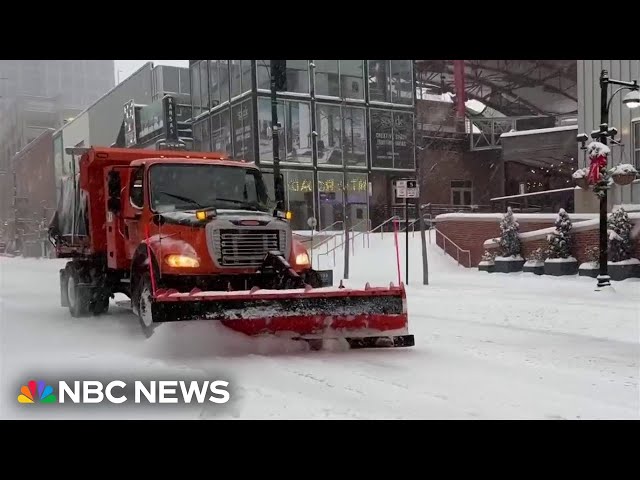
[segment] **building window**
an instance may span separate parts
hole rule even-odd
[[[313,172],[309,171],[285,170],[281,171],[284,179],[285,201],[285,208],[293,213],[291,224],[293,230],[308,230],[309,228],[307,221],[311,216],[315,217],[314,204],[314,187]],[[262,172],[262,176],[266,185],[271,205],[275,205],[275,200],[274,177],[273,173]]]
[[[412,105],[414,92],[413,87],[412,64],[412,60],[368,60],[369,99],[373,102],[380,102],[393,103],[407,105]]]
[[[218,60],[209,60],[209,90],[210,102],[211,108],[214,108],[220,104],[220,90],[219,73],[219,69]]]
[[[242,94],[251,90],[251,60],[230,60],[231,86],[231,98],[234,98]]]
[[[252,100],[248,99],[239,104],[233,106],[232,111],[234,137],[234,157],[250,161],[254,161],[253,135],[252,132],[253,119],[252,112]]]
[[[298,93],[309,93],[309,64],[308,60],[287,60],[286,74],[287,80],[287,92]],[[270,60],[256,60],[258,90],[270,91]]]
[[[202,143],[201,150],[206,152],[211,151],[211,142],[210,121],[210,117],[207,117],[202,123]]]
[[[396,112],[388,110],[370,109],[371,132],[372,168],[404,169],[413,170],[415,166],[415,159],[413,119],[413,114],[406,112]]]
[[[279,135],[280,158],[282,162],[312,164],[312,147],[310,103],[288,100],[279,100],[278,105],[278,121],[283,126]],[[258,115],[260,155],[260,162],[273,163],[273,156],[271,122],[271,100],[267,98],[258,98]]]
[[[194,124],[192,129],[193,141],[193,149],[197,152],[202,151],[203,145],[203,122],[199,122]]]
[[[450,182],[451,188],[451,205],[471,205],[473,200],[472,196],[473,190],[472,181],[466,180],[455,180]]]
[[[230,91],[229,60],[218,60],[219,72],[219,80],[220,100],[220,104],[224,104],[224,103],[229,101]]]
[[[366,141],[365,112],[364,108],[354,107],[345,107],[338,105],[317,104],[316,111],[316,130],[318,134],[316,137],[318,157],[318,165],[327,166],[343,165],[345,161],[350,166],[366,167]]]
[[[227,108],[220,112],[216,113],[211,116],[212,147],[212,151],[225,154],[231,156],[233,151],[232,146],[229,113],[229,109]]]
[[[210,106],[208,87],[209,83],[208,78],[208,60],[200,60],[200,92],[201,104],[202,112],[209,110],[209,104]]]
[[[349,99],[364,99],[364,62],[360,60],[315,60],[315,94],[319,96],[328,96]]]
[[[358,231],[366,231],[370,230],[369,219],[369,213],[368,200],[369,198],[368,177],[366,173],[353,173],[349,172],[346,174],[347,186],[347,202],[348,214],[352,228]]]
[[[191,93],[192,109],[193,119],[200,115],[201,111],[200,78],[200,66],[199,62],[194,64],[190,66],[191,76]]]
[[[344,209],[343,205],[344,201],[343,192],[343,173],[339,172],[318,172],[318,208],[319,222],[318,229],[339,230],[344,230]]]
[[[640,119],[632,123],[634,154],[634,160],[636,168],[640,168]]]

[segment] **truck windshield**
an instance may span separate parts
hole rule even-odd
[[[219,209],[246,209],[260,211],[269,211],[267,192],[260,172],[254,169],[220,165],[202,165],[162,164],[151,166],[150,171],[150,199],[152,209],[157,212],[162,212],[212,207]]]

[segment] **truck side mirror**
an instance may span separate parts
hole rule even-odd
[[[121,200],[120,196],[121,188],[121,177],[119,172],[115,171],[110,171],[108,174],[108,210],[114,213],[118,213],[120,210]]]

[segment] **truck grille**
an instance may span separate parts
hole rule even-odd
[[[248,267],[259,266],[262,262],[265,256],[269,251],[278,250],[282,252],[286,252],[286,232],[275,230],[248,230],[223,229],[215,232],[213,238],[214,250],[217,260],[220,265],[227,266]]]

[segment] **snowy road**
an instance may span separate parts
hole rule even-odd
[[[314,419],[335,418],[358,419],[527,419],[640,419],[639,368],[640,282],[636,279],[615,283],[612,293],[595,292],[593,279],[536,277],[531,274],[490,274],[462,269],[435,247],[429,247],[430,285],[422,287],[418,235],[411,241],[411,275],[408,290],[410,328],[416,337],[416,346],[408,349],[307,352],[300,344],[278,339],[266,340],[248,339],[208,322],[161,326],[149,340],[142,336],[130,312],[113,305],[108,316],[75,320],[59,305],[58,272],[64,261],[0,258],[0,418],[233,418]],[[91,379],[95,378],[178,379],[204,376],[210,379],[228,379],[232,385],[232,399],[226,406],[77,406],[55,405],[45,409],[16,403],[19,386],[34,377]],[[351,264],[352,284],[387,284],[395,278],[395,251],[389,234],[384,240],[372,239],[368,250],[359,245]],[[339,264],[334,272],[338,279],[342,270]]]

